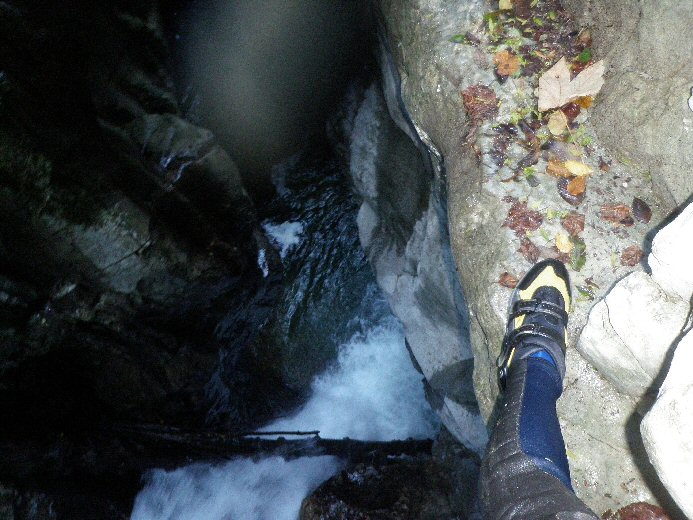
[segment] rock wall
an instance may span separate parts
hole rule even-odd
[[[638,2],[630,0],[565,0],[564,5],[576,18],[581,27],[591,30],[595,50],[607,60],[608,67],[605,87],[600,96],[600,103],[595,108],[595,129],[601,141],[618,153],[635,162],[638,168],[650,172],[659,190],[672,204],[683,204],[693,192],[693,178],[690,174],[690,165],[693,161],[693,114],[688,103],[693,85],[693,41],[688,36],[693,15],[693,4],[675,0]]]
[[[415,364],[424,377],[429,400],[450,432],[468,447],[478,452],[482,450],[488,436],[480,416],[472,384],[473,362],[466,309],[449,251],[449,240],[445,227],[444,200],[440,198],[440,170],[434,173],[428,155],[423,155],[415,143],[420,140],[399,103],[399,81],[389,68],[389,56],[384,53],[383,62],[385,96],[378,85],[372,85],[366,92],[354,118],[350,158],[350,167],[356,188],[363,200],[357,219],[361,241],[392,310],[404,325],[407,344]],[[395,122],[405,125],[403,131]]]
[[[469,310],[471,345],[474,355],[474,385],[483,417],[491,420],[497,394],[495,362],[503,335],[505,310],[510,292],[506,275],[518,277],[542,256],[559,256],[558,235],[576,233],[584,255],[565,257],[576,291],[570,325],[565,388],[558,408],[567,446],[574,486],[579,496],[599,514],[641,500],[657,502],[676,510],[648,460],[639,429],[643,414],[638,398],[620,392],[574,348],[591,309],[619,279],[642,268],[638,261],[648,246],[647,237],[673,208],[675,199],[666,194],[649,173],[600,141],[599,125],[621,124],[599,112],[601,98],[597,95],[594,110],[587,110],[577,122],[589,136],[577,153],[595,171],[608,173],[592,175],[584,202],[570,203],[561,197],[556,179],[545,173],[541,152],[534,158],[524,150],[534,131],[529,125],[536,118],[535,131],[543,124],[535,108],[538,72],[551,66],[563,54],[579,53],[569,43],[579,34],[567,12],[557,2],[539,2],[533,16],[541,21],[532,29],[545,35],[506,34],[508,43],[496,35],[504,31],[493,6],[483,2],[452,3],[435,0],[414,0],[399,2],[383,0],[380,4],[385,29],[401,79],[402,99],[417,131],[434,154],[443,156],[447,178],[448,223],[454,257]],[[515,51],[546,45],[551,59],[532,68],[528,60],[513,78],[498,77],[491,54],[515,44]],[[489,121],[468,115],[462,93],[470,86],[489,87],[494,100]],[[608,205],[622,202],[630,216],[633,198],[646,200],[652,216],[622,223],[609,221]],[[536,216],[538,225],[530,231],[516,226],[513,215],[526,209]],[[499,143],[510,143],[519,134],[521,147],[511,144],[499,155]],[[577,231],[566,218],[576,214],[581,223]],[[639,252],[634,262],[628,255],[629,250]],[[496,33],[489,37],[489,27]]]

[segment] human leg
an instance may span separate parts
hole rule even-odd
[[[546,261],[536,265],[521,282],[516,290],[500,362],[501,382],[505,389],[499,409],[498,418],[481,471],[481,498],[486,520],[546,519],[585,520],[598,518],[575,495],[571,487],[568,463],[556,411],[556,402],[562,391],[562,381],[565,370],[564,341],[570,294],[567,273],[560,263],[553,261]]]

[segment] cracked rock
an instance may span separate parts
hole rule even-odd
[[[644,395],[653,385],[662,370],[670,350],[676,342],[685,324],[689,310],[687,302],[665,292],[646,273],[634,272],[617,283],[605,298],[594,306],[579,340],[578,349],[619,391],[637,397]]]
[[[645,447],[651,462],[656,469],[659,477],[675,501],[688,518],[693,518],[693,481],[691,477],[690,469],[693,465],[693,441],[691,437],[693,430],[693,381],[690,376],[690,368],[693,363],[693,332],[688,332],[678,345],[666,378],[661,388],[658,399],[641,424],[641,431]]]

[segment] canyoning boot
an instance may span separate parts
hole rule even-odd
[[[545,359],[556,367],[562,380],[565,373],[566,332],[571,295],[568,272],[563,264],[556,260],[549,259],[537,263],[520,281],[513,292],[510,302],[506,332],[500,355],[497,362],[500,389],[505,390],[508,373],[513,362],[528,357],[537,357]]]

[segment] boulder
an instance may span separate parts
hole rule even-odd
[[[602,301],[593,307],[578,342],[578,350],[621,392],[638,397],[643,396],[656,381],[666,361],[686,322],[689,311],[687,302],[675,296],[668,295],[644,272],[634,272],[618,282]]]
[[[647,261],[652,273],[653,280],[669,293],[677,295],[688,302],[693,294],[693,239],[693,204],[689,204],[676,218],[657,233],[652,244],[652,249]]]
[[[644,443],[651,462],[656,469],[659,477],[675,501],[688,518],[693,518],[693,478],[690,471],[693,466],[693,380],[691,376],[691,366],[693,366],[693,333],[689,332],[680,342],[675,352],[667,375],[661,387],[657,400],[642,422],[641,431]]]
[[[687,103],[693,84],[693,41],[690,37],[690,26],[693,19],[693,3],[676,0],[564,0],[563,5],[575,15],[579,24],[591,31],[595,51],[609,63],[605,84],[597,99],[592,122],[601,141],[620,156],[631,159],[640,170],[651,172],[652,181],[662,194],[675,204],[682,204],[693,192],[693,178],[690,174],[690,166],[693,162],[693,115]]]

